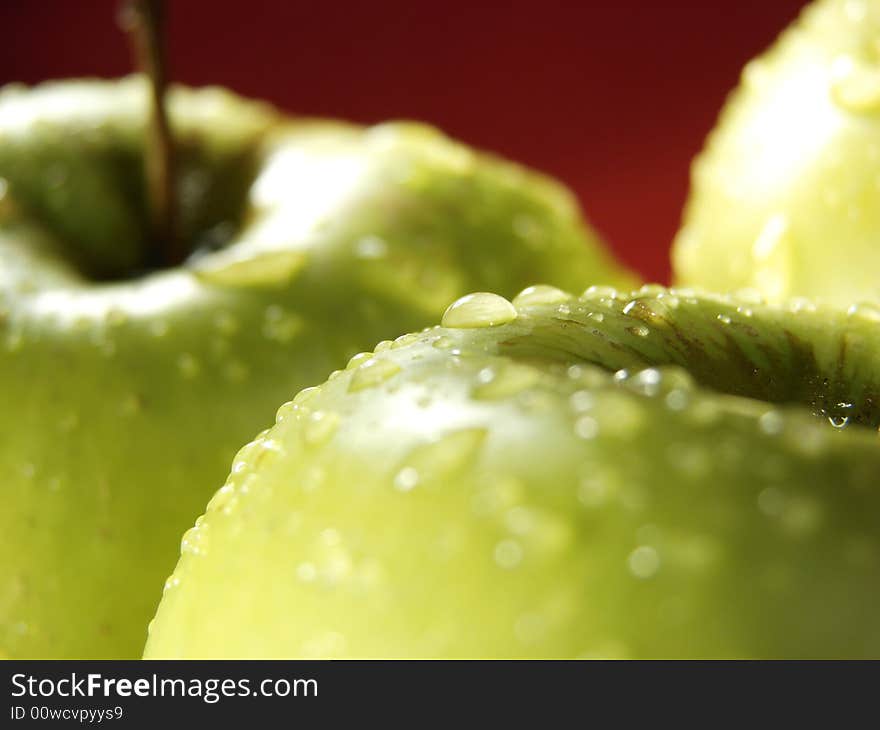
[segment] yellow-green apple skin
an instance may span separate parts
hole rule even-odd
[[[144,273],[155,265],[142,179],[146,86],[134,77],[120,82],[81,81],[8,88],[0,93],[0,522],[0,655],[11,657],[138,657],[157,600],[156,589],[174,566],[180,535],[222,480],[238,447],[271,422],[278,404],[376,341],[436,322],[450,300],[476,287],[512,293],[536,277],[571,286],[594,280],[629,281],[587,229],[570,194],[554,181],[473,151],[420,124],[390,123],[366,129],[341,123],[287,119],[265,105],[245,101],[219,89],[172,89],[169,104],[178,156],[178,235],[192,256],[180,266]]]
[[[722,291],[751,288],[776,301],[793,296],[807,296],[840,306],[880,299],[880,15],[879,0],[822,0],[808,7],[771,49],[745,67],[739,88],[732,94],[705,148],[692,167],[692,190],[672,254],[677,282]]]
[[[649,287],[629,296],[598,288],[576,298],[551,287],[536,287],[510,301],[480,293],[450,307],[440,326],[384,343],[279,409],[276,424],[238,453],[228,480],[182,540],[181,559],[168,581],[146,645],[145,657],[880,657],[880,567],[878,410],[880,339],[870,315],[808,308],[802,302],[784,306]]]

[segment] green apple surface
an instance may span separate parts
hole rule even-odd
[[[774,300],[801,295],[846,307],[859,300],[880,301],[880,33],[880,3],[876,0],[822,0],[807,8],[769,51],[746,66],[740,87],[731,96],[692,171],[692,189],[674,249],[674,269],[678,283],[723,291],[751,288]]]
[[[448,309],[441,326],[386,342],[280,408],[275,425],[238,453],[230,477],[182,541],[182,554],[151,625],[145,657],[880,657],[880,528],[878,522],[880,339],[872,317],[812,308],[801,302],[783,306],[648,287],[630,296],[595,288],[577,298],[545,285],[526,290],[511,303],[492,293],[467,296]]]
[[[512,293],[536,277],[571,286],[594,280],[627,280],[588,231],[569,192],[543,176],[475,152],[422,125],[392,122],[367,129],[341,123],[286,119],[272,109],[217,89],[173,89],[169,103],[178,156],[179,235],[191,255],[181,266],[163,269],[153,252],[142,180],[146,86],[136,78],[116,82],[84,81],[5,89],[0,95],[0,541],[0,655],[12,657],[137,657],[157,598],[155,589],[174,567],[180,536],[224,477],[237,447],[271,422],[277,404],[378,340],[436,322],[450,300],[476,287]]]

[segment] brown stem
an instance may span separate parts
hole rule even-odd
[[[174,145],[169,125],[165,99],[167,82],[162,33],[164,15],[163,0],[125,0],[121,17],[123,28],[128,32],[137,66],[149,79],[150,102],[150,119],[145,155],[145,169],[153,239],[159,248],[159,256],[164,266],[173,266],[184,260],[180,242],[175,234],[175,202]]]

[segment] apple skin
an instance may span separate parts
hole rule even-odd
[[[182,532],[223,480],[237,447],[271,422],[277,404],[379,339],[434,323],[450,300],[475,287],[512,293],[536,277],[570,286],[593,280],[626,281],[632,277],[614,264],[585,226],[571,195],[557,183],[510,163],[474,152],[422,124],[392,123],[366,129],[342,123],[286,119],[267,106],[245,101],[219,89],[173,89],[169,106],[179,154],[180,231],[188,247],[204,249],[181,266],[138,276],[137,269],[150,261],[141,171],[145,85],[136,77],[118,82],[86,81],[7,89],[0,93],[0,468],[3,478],[0,536],[0,657],[137,657],[163,580],[173,568]]]
[[[181,559],[168,581],[145,648],[145,658],[412,657],[517,658],[880,657],[879,581],[880,553],[877,428],[880,342],[871,318],[649,288],[629,297],[596,289],[577,299],[547,287],[526,292],[511,303],[481,294],[447,311],[445,325],[385,343],[279,409],[276,424],[239,452],[227,482],[183,539]],[[840,395],[845,387],[861,424],[839,429],[812,414]]]
[[[822,0],[808,7],[767,53],[746,65],[740,86],[731,96],[692,171],[691,192],[672,254],[676,282],[722,292],[751,287],[774,301],[801,295],[844,307],[861,300],[880,300],[880,187],[880,50],[875,43],[880,31],[880,3],[875,0]]]

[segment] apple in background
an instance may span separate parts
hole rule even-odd
[[[803,301],[776,307],[757,301],[646,287],[631,296],[593,287],[580,298],[540,285],[526,290],[512,302],[491,293],[470,294],[448,308],[442,326],[402,337],[355,358],[320,387],[304,390],[278,411],[276,424],[239,452],[228,481],[182,541],[182,557],[168,582],[146,646],[146,658],[269,657],[712,657],[880,657],[880,529],[878,523],[880,344],[872,318],[806,306]]]
[[[880,3],[875,0],[821,0],[807,8],[769,51],[746,66],[740,87],[733,93],[692,172],[692,189],[673,253],[676,281],[717,290],[753,288],[774,300],[803,295],[846,307],[859,300],[880,301],[880,45]]]
[[[223,479],[237,447],[271,422],[277,404],[377,340],[434,323],[450,300],[476,287],[510,294],[537,278],[566,286],[630,280],[610,259],[582,220],[570,194],[557,183],[513,164],[474,152],[424,125],[393,122],[366,129],[333,121],[295,120],[219,89],[173,89],[169,103],[178,157],[178,228],[190,256],[182,265],[163,269],[150,241],[142,171],[146,84],[134,77],[119,82],[73,81],[0,91],[0,472],[3,476],[0,516],[0,655],[11,657],[128,657],[138,655],[157,598],[155,590],[173,568],[181,534]],[[333,423],[314,420],[308,438],[319,441]]]

